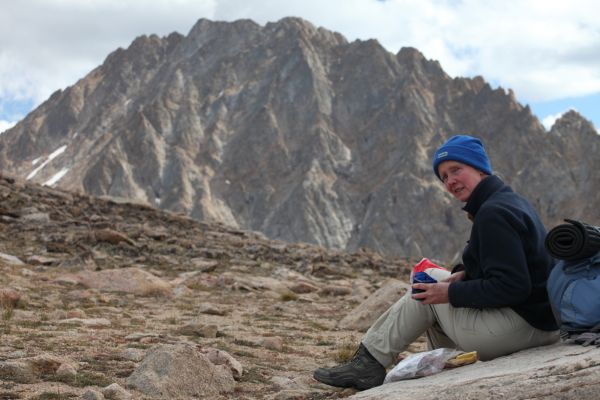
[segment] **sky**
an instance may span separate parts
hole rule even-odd
[[[318,26],[341,33],[350,41],[376,39],[390,52],[396,53],[403,47],[415,47],[429,59],[439,61],[443,69],[452,77],[472,77],[480,75],[495,88],[512,89],[521,104],[530,106],[533,112],[548,129],[563,112],[574,109],[600,128],[600,2],[595,0],[356,0],[20,0],[0,0],[0,133],[11,127],[57,90],[71,86],[104,61],[107,55],[119,47],[127,48],[137,36],[154,34],[165,36],[174,31],[186,35],[199,18],[227,21],[248,18],[262,25],[289,16],[301,17]]]

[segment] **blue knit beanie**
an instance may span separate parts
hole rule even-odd
[[[437,177],[441,179],[438,171],[438,167],[440,163],[451,160],[461,162],[468,165],[489,175],[492,175],[491,165],[482,143],[479,139],[466,135],[456,135],[447,140],[442,146],[438,148],[434,155],[433,162],[433,169]]]

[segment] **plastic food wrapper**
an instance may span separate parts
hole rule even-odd
[[[438,281],[437,280],[433,278],[425,272],[418,272],[416,273],[415,273],[412,279],[412,283],[435,283]],[[424,291],[425,290],[412,288],[412,294],[424,292]],[[420,301],[423,299],[416,299]]]
[[[426,273],[426,270],[431,269],[440,269],[446,271],[446,269],[442,267],[437,265],[427,258],[423,258],[420,262],[415,265],[414,266],[411,272],[410,277],[410,282],[413,282],[415,275],[422,272],[422,273]]]
[[[384,384],[397,381],[422,377],[435,374],[443,370],[448,361],[464,353],[464,352],[455,349],[445,348],[440,348],[434,350],[413,354],[401,361],[388,372],[384,380]]]
[[[424,258],[414,266],[411,272],[410,279],[410,283],[435,283],[438,281],[432,277],[425,271],[432,269],[440,269],[445,270],[445,269],[437,265],[426,258]],[[412,291],[413,294],[423,292],[423,290],[413,288]]]

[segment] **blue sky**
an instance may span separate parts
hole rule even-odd
[[[577,111],[587,119],[593,123],[597,130],[600,130],[600,93],[596,93],[591,95],[579,97],[567,98],[552,101],[531,103],[530,106],[534,114],[537,115],[547,128],[551,125],[551,121],[554,121],[558,115],[562,113],[566,110],[573,109]]]
[[[406,46],[415,47],[430,59],[438,60],[445,71],[453,77],[471,77],[480,75],[494,87],[511,88],[520,103],[530,105],[535,115],[548,127],[563,112],[574,108],[600,129],[600,2],[593,0],[573,0],[568,2],[529,0],[316,0],[291,1],[267,0],[38,0],[3,1],[0,10],[0,132],[13,125],[57,90],[70,86],[104,61],[107,55],[119,47],[128,47],[135,37],[144,34],[166,35],[174,31],[186,34],[199,18],[230,21],[247,17],[261,24],[288,16],[302,17],[316,25],[341,33],[349,40],[374,38],[393,53]]]

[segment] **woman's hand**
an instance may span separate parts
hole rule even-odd
[[[442,282],[438,283],[414,283],[411,288],[424,290],[423,292],[414,294],[413,293],[412,298],[416,300],[420,300],[424,304],[444,304],[449,302],[448,294],[449,282]]]
[[[444,282],[448,282],[450,283],[464,280],[466,276],[466,271],[459,271],[452,274],[447,278],[441,281]]]

